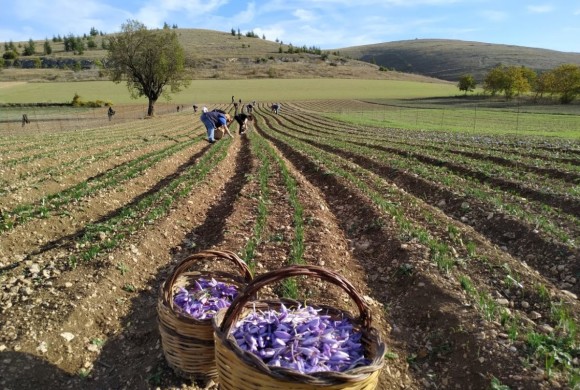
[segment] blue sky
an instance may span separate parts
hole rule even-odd
[[[270,40],[278,39],[296,46],[315,46],[325,50],[368,44],[419,38],[443,38],[524,46],[580,53],[580,0],[544,0],[532,1],[510,0],[283,0],[257,1],[219,0],[29,0],[3,0],[0,9],[0,42],[38,40],[55,36],[88,34],[92,26],[106,33],[118,32],[121,25],[129,19],[138,20],[150,28],[162,27],[164,22],[183,28],[200,28],[228,32],[233,28],[243,33],[251,31]]]

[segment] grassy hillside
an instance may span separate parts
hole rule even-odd
[[[276,79],[317,78],[372,79],[414,81],[431,81],[442,80],[455,81],[464,74],[471,73],[479,82],[490,69],[500,63],[507,65],[524,65],[539,72],[564,63],[580,63],[580,53],[568,53],[534,48],[453,40],[409,40],[335,49],[325,52],[325,56],[306,53],[288,53],[289,42],[280,43],[267,39],[233,35],[229,32],[198,29],[175,29],[187,54],[187,62],[193,79],[248,79],[265,78]],[[62,69],[23,69],[19,67],[9,67],[0,71],[0,81],[75,81],[106,80],[106,75],[96,67],[74,71],[70,63]],[[63,42],[50,42],[53,52],[50,56],[42,56],[44,41],[37,41],[35,56],[25,57],[21,55],[20,60],[48,57],[53,60],[65,59],[77,61],[87,60],[93,63],[104,60],[108,52],[102,48],[102,41],[107,39],[107,35],[93,37],[96,44],[96,49],[87,50],[81,55],[74,55],[70,52],[65,52]],[[21,52],[28,42],[15,42]],[[381,66],[392,71],[379,71]],[[0,55],[4,50],[4,45],[0,45]]]
[[[304,53],[288,53],[289,42],[280,43],[266,39],[242,36],[233,36],[230,32],[196,29],[175,29],[185,50],[192,79],[246,79],[267,78],[276,79],[315,78],[372,79],[412,81],[438,81],[419,75],[380,71],[378,66],[365,62],[329,54],[324,59],[319,55]],[[74,81],[107,80],[106,75],[96,67],[76,71],[69,65],[63,69],[21,69],[21,67],[8,67],[0,72],[0,81]],[[20,57],[20,59],[30,61],[34,58],[48,57],[54,60],[73,59],[77,62],[88,59],[92,63],[106,59],[107,51],[102,48],[102,41],[107,39],[107,35],[93,37],[97,47],[92,50],[87,50],[81,55],[74,55],[70,52],[65,52],[63,42],[53,42],[49,39],[53,52],[50,56],[42,56],[44,41],[36,41],[36,56]],[[21,52],[27,42],[15,42]],[[0,45],[0,55],[4,50],[4,45]]]
[[[353,58],[375,63],[382,66],[404,72],[410,72],[447,80],[457,80],[466,73],[470,73],[478,80],[482,80],[485,74],[492,68],[501,63],[505,65],[522,65],[533,69],[539,72],[553,68],[564,63],[571,63],[580,64],[580,53],[571,53],[535,48],[455,40],[433,39],[418,39],[344,48],[340,49],[340,54]]]

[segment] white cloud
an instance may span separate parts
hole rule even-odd
[[[307,4],[331,4],[355,7],[378,6],[392,5],[393,6],[408,6],[431,5],[440,5],[453,4],[463,2],[466,0],[359,0],[355,2],[351,0],[309,0]]]
[[[293,15],[302,21],[311,21],[315,19],[313,12],[303,9],[298,9],[293,12]]]
[[[507,19],[508,17],[507,13],[500,11],[490,10],[486,10],[481,12],[481,16],[487,20],[489,21],[496,22],[500,22]]]
[[[547,13],[552,11],[553,9],[554,8],[550,5],[531,5],[527,7],[527,10],[531,13]]]

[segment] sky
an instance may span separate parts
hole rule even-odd
[[[222,0],[3,0],[0,9],[0,42],[38,40],[60,36],[89,34],[92,27],[104,33],[120,32],[122,24],[130,20],[137,20],[149,28],[162,28],[164,23],[181,28],[198,28],[228,32],[239,29],[243,34],[252,31],[260,37],[297,46],[315,47],[326,50],[394,41],[418,39],[450,39],[522,46],[580,53],[580,0],[540,0],[536,1],[506,0],[283,0],[257,1]]]

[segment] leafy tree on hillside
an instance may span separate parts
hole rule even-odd
[[[458,83],[458,87],[460,91],[465,91],[465,95],[468,92],[472,92],[475,88],[477,84],[475,79],[474,78],[471,74],[466,74],[459,79]]]
[[[52,48],[48,39],[46,39],[44,43],[43,50],[44,54],[46,55],[50,55],[52,52]]]
[[[170,99],[169,92],[173,93],[178,92],[190,83],[185,74],[185,53],[183,48],[179,43],[176,32],[167,29],[159,30],[148,30],[145,25],[135,20],[129,20],[121,26],[121,33],[109,37],[108,62],[110,79],[116,83],[125,81],[133,99],[144,95],[149,99],[148,116],[154,116],[154,106],[160,95]]]
[[[14,60],[18,58],[18,53],[12,50],[8,50],[10,51],[5,51],[2,56],[3,59],[8,60]]]
[[[31,39],[30,38],[28,42],[25,46],[23,51],[23,55],[25,56],[29,56],[34,55],[35,51],[35,42]]]
[[[96,49],[97,47],[97,45],[93,37],[89,37],[87,41],[87,47],[90,49]]]
[[[10,51],[14,52],[17,57],[19,54],[19,52],[13,41],[9,41],[9,42],[4,44],[5,52],[9,52]]]
[[[231,35],[235,37],[236,35],[236,31],[233,27],[231,30]]]
[[[83,41],[80,37],[77,37],[74,41],[73,45],[74,51],[77,54],[83,54],[86,49],[86,47]]]

